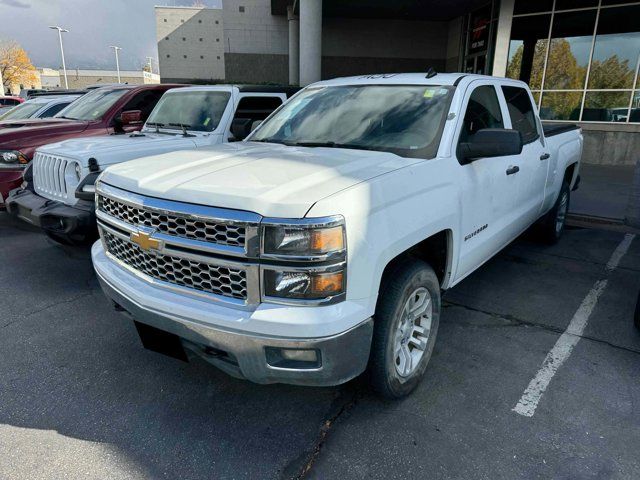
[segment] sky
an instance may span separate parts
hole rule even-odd
[[[115,69],[115,55],[109,44],[122,47],[119,56],[121,69],[139,69],[147,62],[146,57],[154,57],[154,71],[157,71],[157,48],[156,43],[154,5],[193,5],[195,0],[0,0],[0,40],[15,40],[26,50],[34,66],[39,67],[62,68],[57,32],[47,28],[51,25],[58,25],[71,31],[63,34],[66,68],[94,68]],[[222,0],[205,0],[200,2],[208,6],[219,6]]]

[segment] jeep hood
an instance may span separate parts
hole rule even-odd
[[[302,218],[315,202],[351,186],[413,163],[417,160],[404,158],[391,153],[330,148],[291,147],[275,144],[247,142],[241,142],[189,151],[180,151],[167,154],[143,158],[108,168],[100,179],[107,184],[140,194],[159,198],[203,205],[256,212],[264,216],[296,218]]]
[[[101,167],[116,163],[120,163],[132,159],[178,150],[195,148],[196,144],[194,141],[195,137],[185,137],[181,135],[148,133],[142,134],[133,134],[111,135],[79,138],[71,139],[46,145],[38,149],[39,152],[73,158],[81,162],[84,166],[88,165],[88,158],[95,158]]]

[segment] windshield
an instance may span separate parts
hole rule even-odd
[[[230,92],[218,91],[191,91],[187,92],[177,92],[164,95],[152,112],[147,122],[147,126],[157,126],[166,128],[177,129],[185,128],[189,130],[211,132],[218,126],[230,97]]]
[[[113,105],[130,90],[128,89],[97,89],[84,95],[57,114],[56,117],[78,120],[85,120],[87,121],[100,119],[106,112]]]
[[[30,102],[25,102],[9,110],[5,113],[0,115],[0,120],[9,120],[28,119],[44,106],[40,103]]]
[[[313,87],[305,90],[293,98],[268,120],[264,122],[248,140],[281,143],[289,145],[320,146],[387,151],[406,157],[431,158],[435,156],[454,88],[445,86],[389,85],[349,85],[330,87]]]

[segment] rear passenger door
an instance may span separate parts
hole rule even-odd
[[[461,206],[461,220],[459,240],[460,256],[456,277],[461,278],[469,274],[516,236],[518,232],[518,219],[515,209],[521,185],[518,175],[508,174],[513,168],[515,159],[511,156],[480,158],[466,164],[458,158],[459,166],[458,182],[460,190]],[[505,124],[506,108],[499,96],[495,86],[485,81],[477,81],[470,84],[463,105],[464,116],[458,127],[456,142],[456,150],[459,143],[468,141],[478,130],[488,128],[508,128]]]
[[[525,229],[529,225],[538,219],[542,209],[549,166],[551,162],[548,148],[544,144],[544,138],[528,91],[522,87],[507,85],[503,85],[499,88],[504,96],[508,113],[507,123],[511,124],[506,128],[512,128],[520,131],[523,142],[523,149],[517,161],[519,169],[518,175],[521,185],[517,201],[517,207],[521,220],[521,229]]]

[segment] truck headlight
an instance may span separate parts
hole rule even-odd
[[[29,161],[27,157],[19,151],[15,150],[0,150],[0,168],[13,168],[18,167],[22,168],[27,165]]]
[[[333,303],[343,300],[346,296],[346,236],[344,218],[340,216],[296,220],[280,219],[263,219],[261,226],[262,237],[260,257],[263,261],[262,269],[262,298],[275,303],[306,305]]]
[[[328,272],[322,272],[310,270],[305,270],[269,269],[266,266],[263,271],[264,293],[265,297],[270,297],[300,300],[320,300],[332,298],[340,295],[345,292],[345,274],[344,269]]]
[[[275,258],[312,261],[323,260],[333,257],[343,255],[346,247],[344,221],[342,217],[336,216],[322,219],[308,219],[302,222],[293,224],[285,221],[267,220],[263,222],[263,240],[261,256]]]

